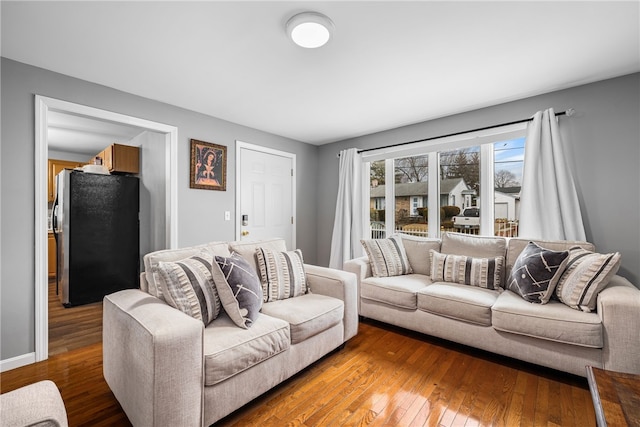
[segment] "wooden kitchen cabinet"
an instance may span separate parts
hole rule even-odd
[[[58,173],[65,169],[71,169],[83,166],[85,163],[74,161],[60,160],[52,159],[48,159],[48,201],[53,202],[55,198],[55,178]]]
[[[103,165],[112,173],[122,173],[139,174],[139,147],[117,144],[113,144],[95,156],[102,158]]]
[[[48,274],[49,278],[56,278],[56,271],[57,267],[56,262],[56,250],[57,252],[56,241],[53,232],[49,232],[48,235]]]

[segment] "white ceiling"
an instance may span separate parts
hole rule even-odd
[[[580,2],[388,1],[204,2],[18,2],[2,1],[2,56],[304,142],[321,144],[488,106],[538,94],[640,71],[640,2]],[[335,22],[335,35],[326,47],[308,50],[296,46],[285,37],[284,24],[292,15],[305,10],[323,12]]]
[[[48,132],[47,137],[49,150],[87,155],[87,161],[105,148],[114,143],[125,143],[129,145],[137,145],[130,140],[146,130],[133,126],[111,122],[50,110],[47,117],[48,123]]]

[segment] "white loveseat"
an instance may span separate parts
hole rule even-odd
[[[454,254],[484,258],[504,256],[506,261],[502,279],[508,278],[515,261],[528,243],[528,239],[468,236],[456,233],[444,233],[442,240],[402,236],[401,240],[413,273],[391,277],[372,277],[372,269],[367,256],[345,262],[344,269],[358,276],[359,312],[361,316],[532,363],[586,377],[585,365],[623,372],[640,373],[640,291],[623,277],[615,275],[598,295],[596,310],[592,312],[576,310],[555,299],[546,304],[537,304],[525,301],[521,296],[509,290],[492,290],[463,284],[432,281],[429,253],[431,249],[444,254]],[[537,241],[539,245],[555,251],[563,251],[578,245],[593,252],[593,245],[585,242],[551,241]]]
[[[340,346],[357,333],[358,320],[356,278],[352,273],[310,265],[304,265],[309,292],[301,296],[265,303],[253,325],[247,329],[238,327],[224,311],[208,325],[172,307],[159,297],[158,281],[153,272],[158,263],[181,260],[203,252],[226,257],[234,250],[256,268],[256,249],[260,247],[286,251],[284,240],[276,239],[260,242],[220,242],[188,248],[155,252],[144,256],[145,271],[141,276],[141,290],[125,290],[106,296],[104,302],[103,344],[104,348],[104,378],[134,426],[198,426],[209,425],[229,414]]]

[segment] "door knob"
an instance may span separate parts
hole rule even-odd
[[[241,233],[242,236],[246,236],[249,235],[249,231],[243,230]]]

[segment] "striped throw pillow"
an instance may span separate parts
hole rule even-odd
[[[413,272],[409,262],[400,236],[392,236],[386,239],[380,239],[360,240],[368,257],[374,277],[389,277],[409,274]]]
[[[493,290],[497,290],[501,288],[501,276],[505,258],[501,256],[493,258],[476,258],[460,255],[443,254],[432,249],[430,250],[431,270],[431,277],[432,281],[441,281],[450,282],[473,286]]]
[[[596,308],[597,296],[608,284],[612,276],[616,274],[620,266],[622,256],[618,252],[606,254],[595,253],[577,246],[569,249],[569,259],[555,292],[555,296],[563,303],[573,308],[587,312],[593,312]]]
[[[212,255],[204,253],[174,262],[159,262],[155,268],[156,277],[159,281],[163,296],[168,304],[190,316],[203,322],[205,326],[218,317],[221,309],[221,302],[213,280],[211,271],[212,265]]]
[[[261,280],[264,302],[276,301],[306,294],[307,290],[306,274],[304,268],[304,263],[302,253],[300,250],[282,252],[260,247],[256,249],[256,253]]]

